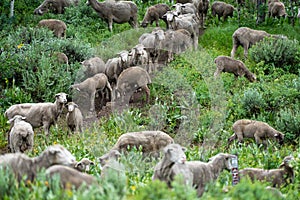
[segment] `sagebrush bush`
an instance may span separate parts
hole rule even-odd
[[[263,40],[252,47],[249,51],[250,58],[254,60],[257,63],[264,61],[264,63],[269,65],[273,65],[276,67],[281,68],[285,70],[293,73],[297,73],[298,71],[300,59],[300,52],[299,41],[295,40],[286,39],[264,38]]]
[[[266,104],[264,99],[261,93],[256,89],[252,89],[250,88],[244,92],[244,95],[242,99],[241,100],[242,105],[245,111],[249,114],[257,114],[262,110],[264,109],[265,105]]]

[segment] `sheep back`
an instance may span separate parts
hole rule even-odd
[[[230,4],[228,4],[224,2],[219,1],[215,1],[215,3],[214,1],[211,8],[212,12],[212,15],[215,16],[217,15],[220,20],[220,17],[223,17],[223,20],[226,20],[227,17],[233,17],[234,7]]]
[[[149,7],[146,12],[144,16],[143,20],[141,24],[141,26],[145,28],[146,26],[147,28],[148,24],[152,24],[155,20],[156,22],[156,26],[158,26],[158,21],[159,19],[163,19],[163,15],[168,11],[170,10],[170,8],[167,4],[161,3]]]
[[[285,8],[285,6],[282,2],[271,0],[269,0],[268,5],[268,13],[270,18],[270,16],[275,17],[283,17],[287,15]]]
[[[40,21],[39,20],[38,26],[40,27],[44,27],[49,29],[54,32],[54,35],[60,38],[66,36],[66,31],[67,27],[65,23],[63,21],[55,19],[45,19]]]
[[[93,57],[93,58],[88,59],[82,62],[82,66],[84,71],[84,73],[87,78],[90,77],[94,76],[96,74],[101,73],[105,73],[105,64],[103,60],[101,58],[97,57]]]

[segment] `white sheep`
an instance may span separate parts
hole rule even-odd
[[[56,176],[59,176],[61,186],[66,189],[71,189],[72,186],[74,186],[76,190],[77,189],[84,185],[87,186],[93,185],[94,184],[98,184],[97,179],[93,176],[86,173],[84,173],[70,167],[61,165],[55,165],[50,167],[46,170],[46,174],[50,176],[52,178]]]
[[[119,162],[119,159],[121,155],[119,151],[117,150],[111,150],[110,152],[104,155],[99,158],[99,161],[101,165],[101,178],[105,178],[112,174],[112,173],[116,173],[119,176],[125,176],[125,168],[123,164]]]
[[[231,158],[235,157],[235,155],[228,154],[222,153],[220,153],[210,158],[208,163],[203,162],[199,161],[187,161],[186,164],[189,170],[192,172],[193,176],[193,186],[197,189],[197,193],[199,197],[202,196],[203,193],[205,189],[206,184],[217,179],[221,172],[225,169],[229,171],[230,169],[231,171]]]
[[[193,3],[186,3],[184,4],[178,3],[175,4],[171,7],[175,8],[175,13],[176,11],[178,15],[187,14],[188,14],[188,13],[197,15],[197,9]]]
[[[293,183],[294,179],[294,172],[293,168],[289,165],[290,161],[294,160],[295,159],[291,156],[286,156],[281,164],[278,169],[272,169],[268,170],[255,168],[246,168],[239,171],[240,176],[243,177],[249,177],[252,181],[256,180],[263,181],[271,182],[273,187],[279,187],[284,184],[286,184]]]
[[[49,135],[49,130],[51,126],[51,125],[56,124],[58,118],[62,112],[64,105],[67,101],[67,94],[65,93],[59,93],[55,95],[56,99],[54,103],[47,102],[43,103],[30,103],[18,104],[10,106],[5,112],[4,114],[8,119],[12,119],[15,115],[20,115],[26,117],[26,121],[30,123],[34,129],[43,126],[44,132],[45,130],[46,135]]]
[[[92,77],[93,76],[99,73],[105,73],[105,63],[101,58],[97,57],[93,57],[86,60],[85,60],[81,63],[82,65],[83,70],[86,78]]]
[[[184,184],[191,185],[192,185],[193,181],[193,173],[191,172],[186,164],[186,156],[185,154],[186,148],[181,146],[178,144],[168,144],[163,150],[164,155],[163,157],[155,167],[154,169],[154,173],[152,177],[152,180],[159,180],[167,183],[167,184],[170,188],[171,186],[172,181],[174,181],[175,177],[176,176],[181,175],[183,178]]]
[[[81,112],[77,104],[73,102],[69,102],[67,105],[68,112],[66,116],[66,119],[68,127],[70,132],[82,132],[83,121],[83,117]]]
[[[9,141],[10,149],[12,153],[17,153],[19,152],[23,153],[27,150],[32,150],[34,142],[34,132],[32,127],[30,123],[26,122],[26,117],[21,116],[16,114],[13,118],[8,121],[8,123],[12,124],[12,127],[9,134]]]
[[[75,164],[74,169],[76,169],[81,172],[88,172],[90,169],[90,167],[95,165],[93,161],[92,161],[87,158],[82,158],[80,161]]]
[[[142,44],[138,44],[132,48],[131,51],[132,61],[134,66],[140,66],[146,69],[146,70],[149,74],[153,72],[149,66],[149,58],[147,50],[146,52],[146,47]]]
[[[0,156],[0,165],[8,168],[12,170],[12,171],[20,182],[25,175],[28,180],[33,181],[40,170],[45,169],[53,165],[59,165],[74,166],[75,162],[76,162],[75,158],[67,149],[60,145],[54,145],[50,146],[45,150],[37,157],[31,158],[24,154],[20,153],[11,153],[5,154]]]
[[[76,90],[82,93],[86,93],[88,96],[90,104],[90,112],[94,112],[95,110],[95,97],[97,92],[100,91],[102,95],[102,102],[104,102],[105,95],[103,94],[105,88],[108,88],[111,95],[112,89],[108,80],[107,76],[103,73],[98,73],[92,77],[88,78],[80,83],[74,84],[70,86],[71,88]]]
[[[238,120],[233,124],[232,128],[234,132],[234,133],[228,140],[228,145],[231,145],[230,144],[233,140],[238,139],[239,142],[242,142],[244,138],[254,138],[257,144],[261,144],[262,143],[267,146],[267,139],[273,139],[278,141],[280,145],[282,145],[284,140],[284,134],[279,131],[276,130],[265,122],[258,121],[245,119],[240,119],[242,120]]]

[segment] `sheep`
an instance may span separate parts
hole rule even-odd
[[[143,20],[141,24],[142,27],[145,28],[149,25],[147,24],[153,24],[154,20],[157,28],[158,26],[159,28],[159,19],[161,19],[165,21],[168,30],[168,24],[164,18],[163,17],[164,14],[168,11],[170,11],[170,7],[167,4],[161,3],[149,7],[146,12],[144,16]]]
[[[55,19],[44,19],[40,21],[39,20],[38,27],[42,27],[47,28],[53,32],[56,37],[61,38],[66,37],[66,31],[67,27],[65,23],[63,21]]]
[[[44,0],[44,2],[34,10],[34,14],[42,15],[46,13],[50,10],[52,12],[56,14],[60,14],[64,13],[65,8],[73,5],[76,6],[78,5],[79,1],[77,0]]]
[[[31,151],[34,143],[34,132],[32,126],[28,122],[24,121],[27,118],[19,115],[15,115],[13,118],[8,121],[8,123],[13,124],[9,134],[9,141],[10,149],[12,153],[19,153],[17,152],[23,153],[27,150]]]
[[[81,112],[76,103],[72,102],[68,102],[67,106],[68,112],[66,116],[66,119],[69,130],[69,132],[82,132],[83,121],[83,117]]]
[[[244,63],[242,61],[238,60],[234,60],[233,58],[226,56],[219,56],[214,60],[215,64],[216,62],[217,68],[214,74],[215,77],[220,76],[218,75],[222,72],[226,72],[233,73],[235,76],[236,79],[239,76],[244,76],[251,82],[257,81],[256,80],[256,76],[248,70]]]
[[[73,166],[76,161],[74,156],[65,148],[63,146],[56,144],[58,145],[53,145],[46,148],[38,157],[31,158],[24,154],[20,153],[11,153],[5,154],[0,156],[0,165],[6,168],[11,169],[18,181],[20,182],[25,175],[26,179],[32,181],[34,180],[38,172],[43,169],[46,169],[53,165],[60,165]]]
[[[93,76],[99,73],[105,73],[106,68],[105,67],[105,63],[101,58],[97,57],[93,57],[86,60],[85,59],[82,63],[81,62],[85,77],[88,78]]]
[[[41,103],[30,103],[18,104],[10,106],[5,112],[4,114],[8,119],[12,119],[15,115],[20,115],[26,117],[26,121],[31,124],[33,128],[37,128],[43,126],[44,131],[47,137],[49,134],[49,132],[51,125],[56,124],[58,118],[62,112],[65,103],[67,103],[67,94],[62,92],[55,95],[56,99],[54,103],[47,102]]]
[[[88,0],[87,4],[90,4],[95,11],[97,12],[100,17],[101,18],[107,22],[108,22],[109,31],[113,32],[112,31],[112,26],[113,22],[119,23],[120,24],[128,22],[133,28],[137,28],[137,23],[138,15],[137,10],[138,10],[137,6],[134,2],[128,1],[109,1],[99,2],[96,0]]]
[[[61,165],[56,165],[49,167],[46,171],[46,175],[51,178],[58,176],[60,177],[60,183],[63,188],[67,189],[71,189],[72,186],[74,186],[76,190],[77,189],[84,185],[86,186],[90,186],[94,184],[98,184],[97,179],[93,176],[86,173],[84,173],[70,167]]]
[[[203,162],[199,161],[187,161],[186,164],[188,168],[193,174],[193,185],[197,190],[197,194],[199,197],[203,194],[206,184],[217,179],[221,172],[225,169],[229,171],[232,167],[231,166],[231,158],[235,157],[235,155],[223,153],[220,153],[210,158],[208,163]]]
[[[131,53],[133,65],[144,67],[145,65],[146,71],[150,74],[152,72],[151,68],[149,66],[149,56],[147,51],[146,50],[145,46],[142,44],[138,44],[131,49]]]
[[[118,78],[117,83],[115,88],[115,92],[116,96],[115,95],[115,100],[118,100],[117,95],[121,95],[121,103],[129,103],[129,100],[131,96],[137,89],[142,88],[146,93],[146,102],[149,103],[150,97],[150,90],[147,85],[151,83],[151,79],[147,71],[140,67],[135,66],[137,67],[131,67],[122,71]]]
[[[111,150],[106,154],[100,157],[99,160],[101,167],[101,178],[105,178],[110,175],[109,174],[117,172],[118,176],[124,175],[125,170],[124,165],[123,165],[118,161],[121,155],[119,151],[117,150]]]
[[[286,12],[284,3],[281,2],[277,0],[269,0],[268,3],[268,16],[271,17],[278,17],[278,18],[287,16],[287,13]]]
[[[223,17],[223,21],[224,21],[228,18],[226,17],[233,17],[233,13],[235,9],[231,4],[228,4],[224,2],[219,1],[215,1],[215,3],[214,1],[211,8],[212,14],[215,17],[217,14],[219,21],[221,17]]]
[[[283,39],[287,37],[280,35],[272,35],[264,31],[251,29],[246,27],[240,27],[234,32],[232,36],[233,42],[233,47],[231,53],[231,57],[234,58],[235,54],[236,51],[239,46],[242,46],[244,49],[244,55],[247,59],[248,53],[248,49],[253,45],[262,40],[266,37],[271,37]]]
[[[197,14],[197,9],[193,3],[186,3],[184,4],[178,3],[175,4],[171,7],[175,8],[175,12],[176,11],[178,15],[186,14],[190,13],[191,14]]]
[[[108,158],[113,156],[118,155],[115,151],[122,152],[126,152],[132,148],[141,149],[144,155],[148,155],[156,157],[158,156],[160,150],[169,144],[175,143],[174,142],[174,140],[167,134],[161,131],[142,131],[138,132],[131,132],[123,134],[119,137],[116,143],[107,154],[103,155],[100,160],[101,163],[103,161],[102,165],[105,165],[104,161]]]
[[[289,165],[290,161],[294,160],[295,159],[291,156],[286,156],[281,164],[278,169],[272,169],[268,170],[255,168],[246,168],[239,171],[240,176],[243,177],[249,177],[253,182],[254,180],[265,181],[272,183],[272,187],[279,187],[284,184],[293,183],[294,179],[294,172],[293,168]]]
[[[181,175],[183,178],[184,184],[188,185],[192,185],[193,181],[193,173],[189,170],[187,165],[186,164],[186,156],[185,154],[186,148],[181,146],[178,144],[170,144],[165,147],[164,146],[163,152],[164,154],[162,159],[156,164],[152,178],[152,180],[159,180],[164,182],[169,186],[167,187],[171,187],[172,180],[173,182],[175,178],[175,176]]]
[[[100,92],[103,93],[103,91],[106,87],[110,90],[109,91],[111,95],[112,89],[108,80],[107,76],[103,73],[98,73],[92,77],[88,78],[80,83],[74,84],[70,86],[72,89],[76,89],[77,91],[87,93],[89,97],[90,105],[90,112],[94,112],[95,108],[95,96],[97,91],[102,91]],[[102,94],[102,103],[104,100],[104,95]]]
[[[208,12],[209,6],[210,1],[208,0],[194,0],[193,2],[195,6],[198,11],[198,15],[200,20],[200,24],[204,29],[204,22]]]
[[[50,56],[54,56],[59,64],[64,64],[68,65],[69,63],[69,62],[68,58],[66,54],[61,52],[55,52],[51,54],[50,55]]]
[[[75,164],[74,169],[76,169],[81,172],[88,172],[90,170],[90,166],[94,166],[95,165],[93,161],[92,161],[87,158],[82,158],[80,161]]]
[[[284,140],[284,134],[279,131],[276,130],[265,122],[258,121],[245,119],[240,119],[242,120],[238,120],[233,124],[232,128],[234,132],[234,133],[228,140],[228,144],[229,146],[231,142],[237,138],[239,142],[242,142],[244,138],[254,138],[255,140],[258,145],[262,143],[267,146],[266,139],[274,139],[278,141],[280,145],[282,145]]]

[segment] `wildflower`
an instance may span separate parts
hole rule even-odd
[[[31,183],[30,179],[29,181],[28,179],[26,182],[27,185],[30,185]]]
[[[134,185],[130,187],[132,191],[135,191],[136,189],[136,185],[135,187]]]
[[[18,45],[17,48],[19,49],[23,47],[25,45],[22,43]]]
[[[58,143],[56,142],[55,140],[53,143],[54,145]]]
[[[45,181],[45,186],[47,186],[48,188],[49,184],[48,181]]]

